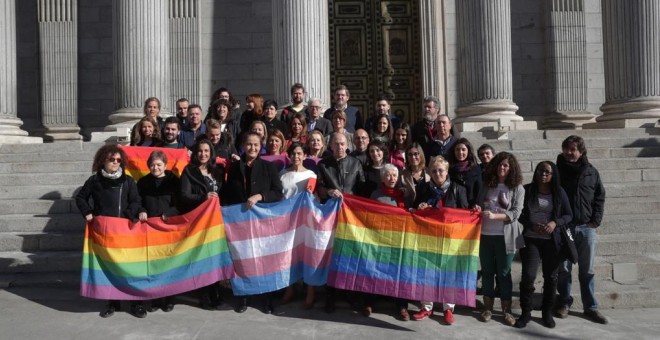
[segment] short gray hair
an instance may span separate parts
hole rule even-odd
[[[439,98],[438,98],[434,96],[427,96],[423,99],[423,103],[433,102],[434,103],[434,107],[438,107],[440,106],[440,102]]]
[[[322,110],[324,107],[323,101],[319,98],[312,98],[308,101],[307,105],[310,106],[312,106],[312,104],[314,101],[318,101],[320,106]]]
[[[389,171],[394,171],[398,177],[399,174],[399,171],[397,167],[394,165],[390,163],[385,163],[380,170],[380,176],[381,180]]]

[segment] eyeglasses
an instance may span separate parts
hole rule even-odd
[[[439,168],[437,169],[432,169],[429,171],[433,174],[439,174],[446,173],[447,171],[447,170]]]
[[[120,163],[122,162],[122,158],[113,158],[111,157],[106,159],[107,162],[112,163],[117,162],[115,163]]]
[[[545,170],[539,170],[541,171],[537,171],[537,174],[544,176],[551,176],[553,173],[551,171]]]
[[[407,156],[410,157],[418,157],[420,155],[419,152],[415,152],[413,153],[407,153]]]

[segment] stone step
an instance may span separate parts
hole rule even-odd
[[[649,233],[660,232],[660,213],[652,214],[620,214],[614,215],[610,214],[606,211],[605,215],[603,218],[602,224],[598,229],[598,234],[612,234],[635,233]]]
[[[627,170],[655,170],[660,168],[660,158],[651,157],[647,158],[628,158],[606,159],[601,159],[589,160],[600,172],[614,170],[614,171]],[[533,171],[541,160],[520,160],[519,162],[523,171]],[[551,160],[555,163],[556,159]]]
[[[82,263],[82,251],[51,251],[31,252],[13,251],[11,252],[0,252],[0,274],[28,273],[49,273],[79,271]]]
[[[648,147],[613,148],[602,148],[588,149],[588,156],[589,160],[604,159],[632,158],[637,157],[660,157],[660,146],[650,146]],[[513,153],[518,160],[537,160],[535,161],[547,160],[556,161],[558,155],[561,151],[560,148],[549,150],[517,150]],[[495,150],[499,152],[504,150]]]
[[[73,233],[83,234],[85,226],[85,219],[78,213],[73,213],[69,214],[55,214],[47,216],[37,216],[29,214],[4,215],[0,220],[0,232],[22,232]]]
[[[644,181],[640,182],[616,183],[604,183],[607,200],[611,198],[623,198],[623,197],[643,199],[647,197],[658,197],[660,194],[660,181]]]
[[[605,214],[615,215],[618,214],[653,214],[660,211],[660,200],[656,197],[647,197],[643,199],[632,199],[628,197],[614,197],[605,199]]]
[[[38,163],[66,161],[93,161],[94,156],[94,152],[77,152],[71,153],[49,152],[40,152],[36,153],[30,153],[26,154],[14,153],[0,154],[0,163],[21,162],[34,162]]]
[[[80,233],[60,233],[16,232],[4,232],[0,234],[0,252],[8,252],[21,251],[26,252],[49,251],[82,251],[84,238],[84,234]]]
[[[74,197],[78,190],[82,185],[84,183],[77,183],[73,184],[53,185],[29,185],[18,188],[15,186],[0,186],[0,200],[5,200],[12,199],[10,200],[23,199],[40,199],[51,200]]]
[[[80,286],[80,278],[81,280],[80,267],[78,270],[69,272],[37,273],[24,273],[0,274],[0,288],[27,287],[59,288],[63,287],[72,288],[76,288]]]
[[[0,216],[15,214],[28,214],[45,216],[51,214],[64,214],[77,213],[78,210],[74,200],[70,199],[47,200],[31,199],[25,199],[21,200],[0,200]]]
[[[643,254],[660,253],[660,233],[657,232],[653,233],[634,233],[612,234],[598,234],[597,239],[597,254],[602,256],[625,255],[634,255]]]
[[[35,185],[77,185],[82,186],[87,179],[92,175],[91,168],[89,172],[76,172],[72,173],[62,172],[57,172],[49,173],[47,177],[40,173],[26,174],[0,174],[0,187],[2,186],[23,187]],[[20,188],[15,189],[20,191]]]
[[[54,172],[61,173],[91,173],[92,165],[92,160],[86,161],[66,161],[44,162],[27,162],[5,163],[0,163],[0,173],[12,174],[15,173],[50,173]]]
[[[61,141],[56,143],[30,144],[4,144],[0,145],[0,154],[17,154],[40,153],[60,153],[58,154],[73,153],[93,153],[105,143],[95,143],[79,141]]]

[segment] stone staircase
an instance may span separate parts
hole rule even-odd
[[[477,147],[483,143],[489,143],[498,151],[509,151],[515,154],[523,167],[526,184],[530,181],[533,169],[540,160],[556,160],[561,143],[566,136],[576,134],[586,138],[589,160],[598,168],[604,180],[607,193],[604,222],[598,231],[598,246],[595,270],[597,278],[596,286],[599,302],[603,308],[646,307],[660,307],[660,129],[627,129],[623,130],[559,130],[510,132],[498,139],[485,133],[462,133]],[[13,286],[78,286],[84,223],[71,197],[91,174],[91,165],[94,153],[103,144],[83,142],[60,142],[51,144],[0,145],[0,287]],[[517,291],[520,274],[520,262],[515,261],[513,270],[514,290]],[[579,297],[579,284],[574,284],[574,296]],[[540,293],[542,279],[539,272],[537,286]],[[577,283],[577,268],[574,268],[574,282]],[[578,297],[575,309],[580,310]]]
[[[601,308],[660,307],[660,129],[607,130],[558,130],[509,132],[504,137],[509,139],[489,139],[486,133],[462,133],[477,148],[483,143],[488,143],[498,151],[510,151],[516,156],[524,172],[524,183],[530,183],[535,165],[544,160],[555,161],[561,150],[561,143],[568,136],[573,134],[582,136],[586,141],[588,159],[600,172],[606,191],[605,217],[598,231],[597,254],[595,268],[597,298]],[[577,266],[573,268],[573,295],[575,299],[574,310],[582,310],[577,275]],[[515,291],[520,280],[521,264],[516,259],[512,271]],[[536,283],[537,293],[542,291],[542,279],[540,271]]]

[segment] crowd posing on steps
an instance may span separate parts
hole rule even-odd
[[[150,217],[167,217],[190,211],[210,197],[219,197],[222,205],[245,204],[248,209],[261,202],[276,202],[308,189],[321,202],[347,194],[357,195],[409,210],[455,208],[472,210],[482,216],[480,250],[482,304],[479,318],[487,323],[492,318],[496,296],[500,299],[504,323],[522,329],[532,320],[534,283],[540,266],[543,277],[541,323],[548,328],[556,327],[553,317],[567,318],[571,306],[572,264],[578,264],[578,276],[584,316],[604,325],[609,321],[599,310],[595,295],[594,264],[597,229],[603,219],[605,192],[598,170],[588,161],[585,140],[573,134],[564,140],[556,160],[544,160],[535,165],[532,182],[523,185],[522,169],[513,153],[497,151],[485,143],[476,150],[469,140],[454,134],[450,117],[442,113],[439,99],[430,96],[423,99],[422,119],[410,125],[390,112],[391,104],[387,97],[378,98],[374,110],[365,117],[351,102],[348,88],[339,85],[334,91],[334,101],[328,109],[318,97],[305,101],[305,89],[301,83],[291,86],[291,105],[280,108],[276,102],[255,94],[248,95],[242,108],[227,88],[220,88],[214,94],[205,114],[201,106],[182,98],[176,102],[176,116],[163,119],[159,116],[160,100],[152,97],[145,101],[144,116],[132,130],[131,145],[143,147],[187,148],[192,159],[179,178],[167,170],[168,156],[156,148],[147,160],[150,173],[136,182],[125,174],[126,155],[118,145],[108,144],[98,150],[93,161],[93,173],[76,196],[76,202],[87,222],[98,216],[112,216],[144,221]],[[443,322],[450,325],[455,322],[453,301],[417,301],[420,310],[408,312],[409,301],[395,299],[395,315],[401,320],[423,320],[441,310]],[[375,300],[388,298],[342,291],[325,286],[325,312],[334,313],[336,299],[345,295],[366,316],[372,314]],[[174,300],[170,297],[155,301],[131,301],[130,312],[140,318],[159,308],[168,313],[174,308]],[[516,318],[511,310],[513,285],[511,274],[512,261],[518,251],[522,262],[522,277],[519,283],[521,314]],[[222,303],[219,282],[199,291],[201,307],[216,310]],[[291,165],[279,170],[276,164],[263,159],[267,155],[287,155]],[[315,308],[317,287],[306,288],[303,309]],[[120,301],[110,301],[100,316],[109,317],[119,308]],[[265,295],[264,312],[273,313],[275,294]],[[241,314],[247,309],[249,297],[239,297],[235,310]],[[283,292],[280,303],[287,303],[295,297],[295,290],[290,287]],[[443,305],[434,309],[434,302]]]

